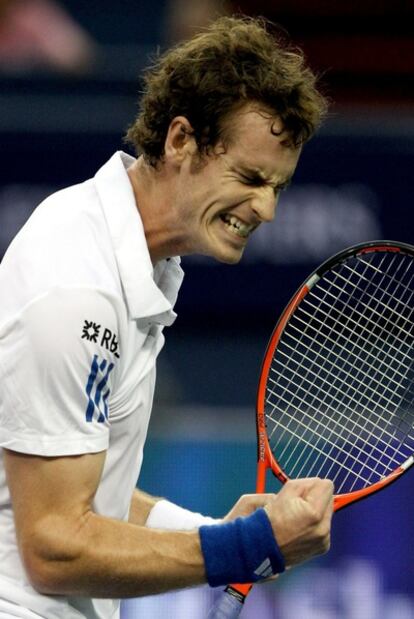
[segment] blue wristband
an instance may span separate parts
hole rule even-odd
[[[283,556],[276,542],[270,522],[264,509],[260,508],[248,517],[239,518],[229,523],[199,527],[199,531],[207,578],[209,585],[213,587],[233,583],[253,583],[284,571],[285,565]]]

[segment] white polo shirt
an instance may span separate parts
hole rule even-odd
[[[183,275],[177,257],[152,266],[142,225],[126,169],[135,160],[124,153],[116,153],[91,180],[53,194],[39,206],[12,242],[0,266],[0,610],[12,608],[17,617],[33,616],[26,609],[48,619],[113,619],[119,616],[119,601],[39,595],[29,584],[17,550],[10,498],[3,467],[3,447],[20,452],[45,456],[62,456],[107,451],[105,465],[93,507],[96,513],[127,521],[130,501],[140,470],[154,391],[156,357],[163,345],[162,327],[172,324],[176,316],[173,310]]]

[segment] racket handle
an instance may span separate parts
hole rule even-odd
[[[244,601],[251,589],[252,585],[235,585],[233,586],[229,585],[221,594],[215,604],[210,610],[207,616],[207,619],[235,619],[239,617],[243,608]]]

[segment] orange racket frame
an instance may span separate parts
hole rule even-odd
[[[309,277],[305,284],[296,292],[286,307],[276,326],[268,345],[265,355],[258,387],[257,402],[257,441],[258,447],[256,493],[265,493],[267,469],[271,469],[273,473],[280,482],[286,483],[289,478],[277,462],[272,453],[266,433],[265,406],[265,395],[268,376],[274,353],[282,334],[289,319],[299,304],[319,278],[322,273],[341,258],[345,259],[352,254],[357,255],[377,251],[398,252],[406,250],[412,255],[413,247],[391,241],[380,241],[353,247],[338,254],[327,261]],[[406,461],[385,477],[368,487],[348,493],[335,495],[333,508],[335,512],[375,493],[394,482],[414,464],[414,453]],[[249,593],[253,584],[234,584],[228,586],[227,590],[242,602]]]

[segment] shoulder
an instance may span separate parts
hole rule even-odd
[[[105,231],[105,222],[93,178],[85,182],[62,189],[52,194],[40,203],[16,237],[17,244],[21,245],[26,242],[45,242],[47,247],[53,249],[55,246],[54,239],[59,239],[59,244],[64,240],[66,248],[81,246],[86,242],[90,242],[92,234],[97,231],[101,233]]]
[[[122,370],[123,348],[121,342],[121,330],[125,328],[126,321],[116,298],[102,291],[83,289],[54,288],[44,295],[33,300],[0,327],[0,375],[2,386],[2,396],[0,404],[1,445],[19,451],[49,455],[77,453],[106,449],[108,445],[109,419],[109,395],[116,391]]]
[[[99,289],[122,298],[122,291],[109,233],[93,181],[88,181],[54,193],[40,204],[12,242],[0,266],[0,288],[8,291],[0,304],[0,324],[8,313],[13,313],[53,289],[68,288]]]

